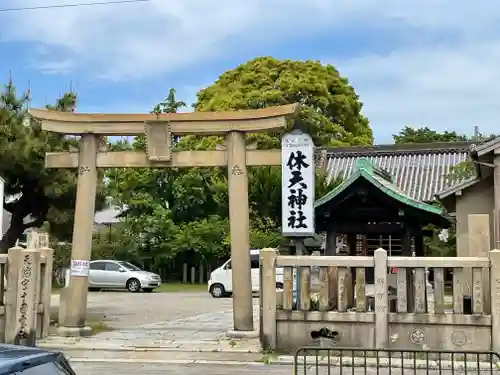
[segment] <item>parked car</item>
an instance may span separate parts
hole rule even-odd
[[[138,267],[128,262],[111,260],[95,260],[90,262],[89,277],[89,289],[101,289],[105,288],[112,289],[126,289],[131,292],[138,292],[142,290],[145,292],[151,292],[161,285],[161,277],[157,274],[142,270]]]
[[[62,353],[49,351],[34,347],[16,346],[12,345],[0,344],[0,375],[76,375],[69,363]]]
[[[222,266],[211,272],[208,284],[208,292],[215,298],[220,298],[231,295],[232,291],[232,277],[231,258],[222,265]],[[256,249],[250,250],[251,270],[252,292],[259,292],[260,288],[260,277],[259,256],[260,250]],[[276,268],[276,289],[283,289],[283,268]]]

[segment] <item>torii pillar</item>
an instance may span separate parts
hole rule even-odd
[[[299,104],[261,109],[229,112],[205,112],[162,114],[87,114],[31,109],[29,114],[41,121],[43,130],[65,134],[81,136],[79,152],[46,153],[45,167],[50,168],[69,168],[78,169],[78,179],[71,259],[72,264],[71,281],[68,289],[61,295],[64,312],[58,333],[67,336],[78,336],[91,334],[91,329],[85,325],[88,287],[88,263],[90,259],[97,180],[97,168],[226,167],[228,171],[228,183],[233,295],[233,314],[234,334],[239,335],[254,331],[250,265],[248,183],[247,166],[281,166],[281,150],[249,150],[245,144],[245,133],[274,131],[286,128],[286,118],[298,113]],[[208,151],[177,151],[171,147],[172,135],[210,135],[225,136],[227,149]],[[136,136],[145,134],[147,138],[147,151],[108,152],[98,149],[102,136]]]

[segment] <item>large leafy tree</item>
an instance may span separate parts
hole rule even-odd
[[[30,97],[29,92],[19,93],[10,79],[0,94],[0,171],[0,175],[6,180],[4,209],[11,215],[10,224],[0,243],[0,252],[5,253],[16,241],[26,229],[33,227],[39,227],[46,223],[54,236],[66,240],[71,236],[76,190],[76,172],[60,169],[46,169],[44,165],[46,152],[67,150],[72,146],[76,146],[76,140],[54,133],[49,133],[42,130],[39,122],[28,119],[27,110]],[[76,105],[76,94],[70,91],[58,99],[54,105],[47,106],[48,110],[73,111]],[[101,195],[97,207],[103,202]]]
[[[356,145],[371,144],[373,140],[373,135],[367,119],[361,113],[362,105],[353,88],[345,78],[331,65],[323,65],[317,61],[278,60],[271,57],[259,57],[222,74],[215,83],[197,93],[197,100],[193,107],[198,111],[216,111],[254,109],[300,102],[301,106],[300,113],[289,124],[289,128],[296,127],[311,134],[316,146]],[[249,136],[249,142],[256,142],[260,148],[279,148],[279,136],[266,134],[259,134]]]
[[[137,238],[144,263],[157,261],[159,253],[163,259],[189,254],[205,259],[226,255],[229,247],[228,218],[227,171],[222,168],[203,168],[171,169],[142,169],[115,171],[109,173],[110,189],[114,191],[115,201],[128,207],[127,219],[133,237]],[[360,144],[372,143],[372,133],[367,120],[360,114],[361,106],[354,91],[333,67],[314,62],[279,61],[271,58],[259,58],[223,74],[213,85],[201,91],[194,106],[196,111],[214,111],[246,109],[300,102],[303,107],[297,119],[290,123],[289,127],[297,127],[311,133],[317,145]],[[281,241],[281,171],[279,167],[259,167],[249,169],[249,198],[251,214],[251,247],[278,246]],[[225,141],[219,137],[204,137],[184,136],[175,147],[184,150],[201,150],[212,149]],[[253,134],[248,136],[247,143],[256,144],[260,148],[280,148],[280,134]],[[186,104],[175,99],[175,90],[170,90],[168,97],[153,109],[152,113],[175,112]],[[339,181],[327,183],[324,176],[318,175],[316,195],[321,196],[335,186]],[[144,137],[137,137],[131,148],[144,149]]]
[[[259,57],[222,74],[215,83],[197,93],[197,101],[193,106],[196,111],[220,111],[254,109],[297,103],[301,103],[301,109],[297,116],[288,123],[288,129],[298,128],[310,134],[316,146],[352,145],[371,144],[373,140],[373,135],[367,119],[361,113],[362,106],[356,93],[346,78],[340,76],[339,72],[331,65],[324,65],[316,61],[277,60],[271,57]],[[249,198],[254,218],[269,217],[278,228],[281,224],[281,171],[279,167],[255,167],[249,171]],[[259,133],[247,135],[247,144],[254,144],[263,149],[280,149],[280,134]],[[222,139],[215,137],[201,139],[191,136],[184,140],[191,147],[201,146],[205,148],[210,146],[209,141],[213,144],[222,143]],[[318,180],[316,196],[321,196],[339,182],[336,180],[328,184],[322,175]]]
[[[227,207],[225,186],[218,169],[194,169],[162,168],[160,169],[114,169],[108,171],[108,190],[113,197],[115,202],[127,208],[126,222],[120,234],[120,240],[127,250],[127,257],[149,268],[158,267],[179,255],[189,255],[204,259],[209,259],[227,253],[228,243],[227,223],[225,207]],[[153,108],[152,113],[174,113],[185,106],[184,102],[177,100],[175,90],[171,89],[168,96],[160,103]],[[135,137],[131,145],[121,144],[119,149],[145,150],[145,136]],[[185,139],[176,147],[189,148],[189,139]],[[215,147],[215,144],[210,144],[208,148]],[[121,257],[115,252],[115,256]]]

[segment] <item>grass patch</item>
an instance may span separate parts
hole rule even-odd
[[[107,325],[104,316],[100,315],[96,315],[87,319],[86,325],[92,329],[92,336],[96,335],[103,332],[108,332],[113,331],[116,329]],[[57,319],[51,320],[49,331],[49,335],[58,335],[57,330],[59,326]]]
[[[158,288],[153,291],[158,293],[167,292],[172,292],[170,293],[179,292],[207,292],[207,285],[205,284],[193,284],[173,283],[167,283],[163,284]]]
[[[109,332],[114,330],[113,328],[105,324],[105,322],[101,321],[89,321],[88,320],[87,325],[92,328],[92,335],[96,335],[103,332]]]
[[[259,359],[256,361],[267,365],[270,364],[271,364],[277,359],[279,355],[277,353],[270,351],[263,351],[263,356]]]
[[[155,289],[154,292],[159,293],[169,292],[173,293],[178,292],[207,292],[207,284],[194,284],[172,283],[167,283],[160,286],[160,287]],[[52,294],[59,295],[62,288],[56,285],[52,285]]]
[[[453,286],[451,285],[445,285],[444,288],[444,294],[447,296],[453,296]]]
[[[269,355],[265,355],[260,359],[256,362],[260,362],[264,364],[269,365],[273,363],[273,359],[274,361],[276,358],[276,357]]]
[[[56,285],[52,285],[52,292],[50,293],[55,294],[60,294],[61,287]]]

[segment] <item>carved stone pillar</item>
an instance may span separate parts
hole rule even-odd
[[[37,294],[39,282],[40,268],[40,258],[41,254],[38,250],[34,249],[11,248],[8,253],[9,273],[7,279],[7,297],[5,327],[5,342],[18,345],[34,346],[36,339],[36,330],[38,298]]]

